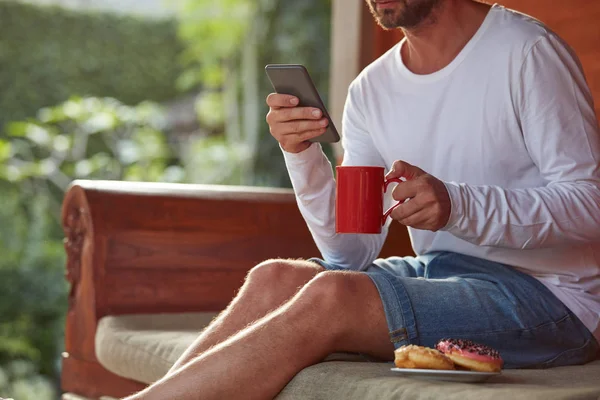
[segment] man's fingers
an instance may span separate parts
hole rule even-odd
[[[392,218],[399,221],[403,220],[419,212],[425,208],[423,204],[419,204],[421,203],[415,199],[414,199],[407,202],[405,202],[396,207],[391,214]]]
[[[323,114],[321,110],[317,108],[307,107],[294,107],[294,108],[283,110],[281,110],[281,114],[284,119],[289,120],[295,120],[304,119],[313,120],[321,118]]]
[[[404,201],[407,199],[415,197],[419,191],[419,183],[414,181],[407,180],[407,181],[397,184],[392,193],[393,198],[398,201]]]
[[[266,116],[266,120],[269,126],[271,135],[278,141],[284,150],[293,153],[298,153],[305,150],[310,145],[307,141],[324,133],[329,122],[327,118],[323,118],[323,111],[317,108],[311,107],[298,107],[299,101],[295,96],[282,94],[272,93],[267,97],[266,102],[270,109]]]
[[[322,111],[317,108],[307,107],[295,107],[291,108],[285,108],[275,109],[268,114],[272,114],[270,117],[271,122],[276,123],[286,122],[298,120],[316,120],[320,119],[323,115]]]
[[[319,130],[325,128],[328,123],[327,119],[323,119],[318,121],[308,120],[300,120],[284,123],[280,123],[279,126],[278,134],[283,135],[303,133],[307,131]]]
[[[413,179],[425,173],[421,169],[401,160],[399,160],[394,162],[391,169],[386,176],[387,179],[395,178],[399,178],[403,177],[409,180]]]
[[[272,93],[267,96],[266,102],[268,106],[272,108],[293,107],[297,106],[300,103],[297,97],[291,95]]]
[[[324,128],[320,128],[320,129],[308,131],[300,135],[300,139],[303,141],[304,141],[317,137],[321,135],[325,132],[326,129]]]
[[[295,144],[303,142],[319,136],[325,132],[324,128],[321,129],[305,131],[298,135],[292,136],[293,135],[288,135],[281,139],[281,142],[284,147],[289,144]]]
[[[430,224],[431,214],[428,209],[424,209],[402,219],[397,219],[397,221],[406,226],[413,227],[419,229],[427,229]]]

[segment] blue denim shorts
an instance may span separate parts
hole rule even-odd
[[[446,337],[472,340],[489,346],[498,350],[505,362],[505,368],[544,368],[585,363],[595,359],[600,348],[594,337],[578,318],[539,281],[506,265],[456,253],[441,252],[427,257],[427,261],[412,257],[396,257],[376,260],[364,273],[370,277],[379,291],[388,324],[390,340],[396,348],[410,344],[432,347],[441,339]],[[339,270],[320,259],[310,259],[328,270]]]

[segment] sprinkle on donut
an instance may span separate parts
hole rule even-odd
[[[436,347],[439,351],[442,343],[446,342],[448,350],[456,349],[459,350],[477,354],[483,356],[487,356],[493,358],[499,359],[501,358],[498,351],[491,348],[487,346],[481,344],[475,343],[469,340],[456,339],[448,338],[443,338]]]

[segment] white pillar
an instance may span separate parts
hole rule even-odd
[[[341,122],[348,86],[360,71],[359,58],[360,53],[361,13],[364,3],[359,0],[332,0],[331,58],[330,67],[329,101],[328,110],[340,134],[342,129]],[[338,143],[333,146],[337,157],[342,157],[342,146]]]

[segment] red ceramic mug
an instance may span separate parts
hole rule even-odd
[[[370,233],[375,234],[380,233],[387,218],[395,208],[402,203],[399,202],[383,213],[383,198],[389,184],[403,182],[398,178],[384,180],[384,167],[370,166],[339,166],[335,168],[337,173],[336,188],[336,233]]]

